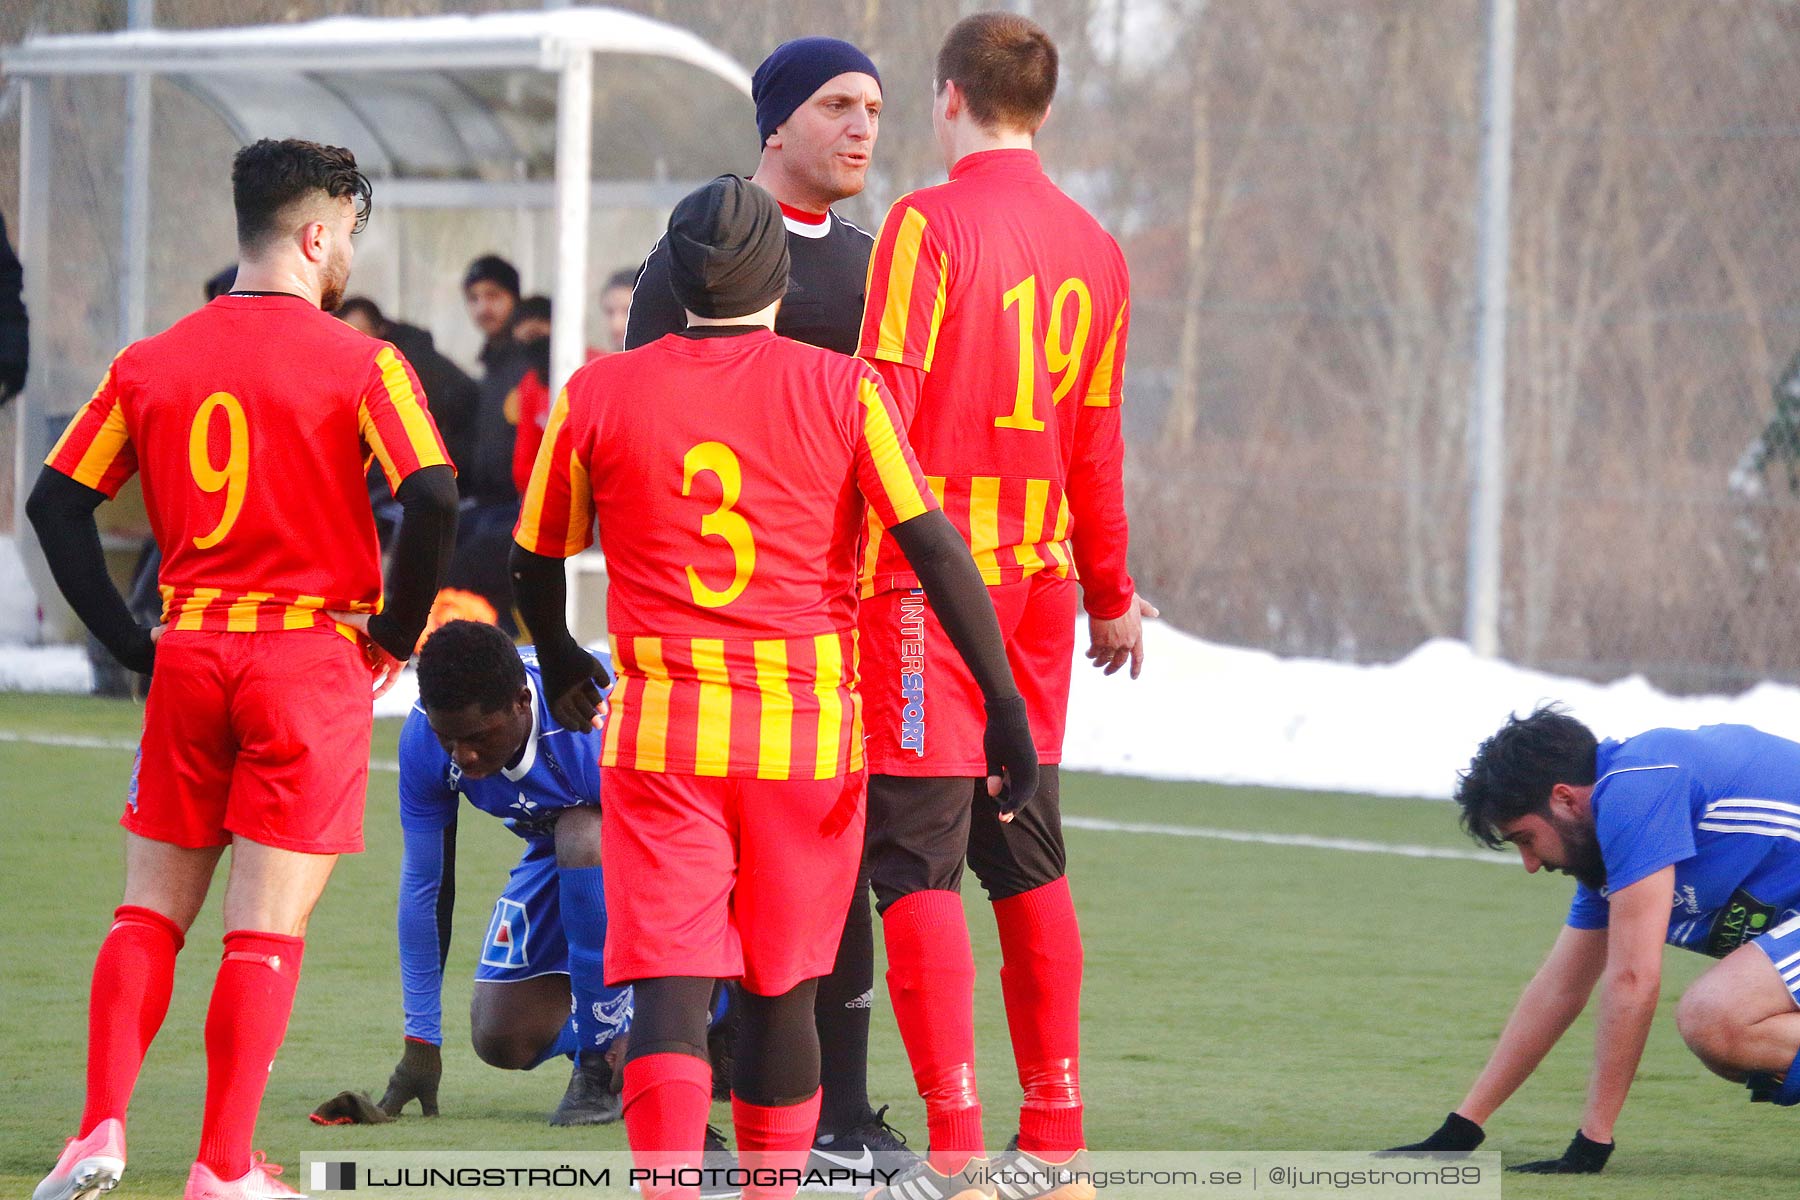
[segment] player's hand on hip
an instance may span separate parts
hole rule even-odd
[[[1085,655],[1108,676],[1129,663],[1131,678],[1135,679],[1140,675],[1144,658],[1143,619],[1159,617],[1160,613],[1149,601],[1134,593],[1128,610],[1119,617],[1108,619],[1089,618],[1090,645]]]
[[[987,788],[989,796],[995,799],[1001,821],[1006,822],[1034,796],[1038,781],[1038,758],[1023,696],[1014,696],[1008,699],[987,702],[984,747],[988,775]]]
[[[369,634],[370,614],[328,610],[326,615],[341,624],[355,629],[359,635],[358,644],[371,674],[373,699],[386,694],[397,683],[405,664],[387,650]]]
[[[1588,1138],[1579,1129],[1570,1144],[1559,1158],[1536,1161],[1508,1168],[1512,1172],[1527,1174],[1598,1174],[1606,1164],[1615,1147],[1615,1142],[1598,1142]]]
[[[1424,1140],[1390,1148],[1386,1153],[1448,1153],[1473,1151],[1483,1143],[1486,1134],[1480,1125],[1453,1111],[1449,1113],[1441,1126]]]
[[[418,1100],[423,1117],[438,1116],[438,1089],[442,1074],[441,1049],[435,1044],[407,1037],[404,1044],[403,1055],[390,1077],[387,1088],[377,1107],[390,1116],[397,1116],[410,1101]]]
[[[562,727],[572,732],[580,732],[601,726],[603,693],[612,680],[596,658],[571,637],[564,644],[549,653],[540,644],[539,662],[551,713]]]

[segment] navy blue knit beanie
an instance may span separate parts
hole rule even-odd
[[[880,85],[879,72],[867,55],[849,42],[830,37],[806,37],[785,42],[776,48],[757,69],[752,79],[752,93],[761,143],[766,145],[768,137],[802,104],[826,82],[844,73],[857,72],[868,74]]]

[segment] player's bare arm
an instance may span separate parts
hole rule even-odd
[[[1545,961],[1522,992],[1483,1070],[1438,1130],[1424,1140],[1392,1148],[1401,1152],[1437,1152],[1474,1150],[1485,1139],[1484,1124],[1521,1087],[1585,1007],[1606,965],[1606,931],[1563,927]]]
[[[1588,1139],[1610,1144],[1614,1126],[1632,1082],[1658,1002],[1663,948],[1673,892],[1674,870],[1672,865],[1612,894],[1593,1071],[1581,1129]]]

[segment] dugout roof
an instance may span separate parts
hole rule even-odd
[[[127,81],[127,113],[153,77],[166,80],[209,105],[239,139],[299,136],[349,147],[375,182],[377,209],[554,210],[556,230],[552,368],[557,386],[581,362],[588,303],[588,230],[595,207],[663,211],[699,182],[753,159],[756,148],[749,108],[750,76],[740,64],[688,30],[608,7],[557,10],[414,18],[336,18],[305,23],[204,30],[137,29],[103,34],[36,36],[0,50],[0,70],[21,89],[21,194],[15,239],[25,266],[26,302],[32,313],[49,312],[54,292],[51,87],[59,78],[112,77]],[[123,186],[127,232],[120,250],[122,341],[143,336],[149,121],[128,122]],[[40,358],[19,407],[14,480],[17,514],[59,423]],[[24,521],[16,525],[40,598],[55,598]]]

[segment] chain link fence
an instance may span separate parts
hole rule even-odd
[[[1015,0],[1055,35],[1065,55],[1062,90],[1040,144],[1051,171],[1119,235],[1135,273],[1128,417],[1134,571],[1173,622],[1208,638],[1288,653],[1382,662],[1464,628],[1483,0]],[[1800,115],[1789,78],[1800,55],[1800,8],[1787,0],[1519,0],[1511,232],[1501,653],[1511,660],[1599,678],[1637,671],[1680,691],[1800,679],[1800,444],[1800,219],[1787,196],[1800,172]],[[881,64],[889,104],[868,192],[845,211],[869,226],[900,191],[942,178],[928,122],[931,56],[943,28],[978,5],[957,0],[811,0],[755,6],[732,0],[627,0],[621,6],[690,27],[751,66],[781,38],[825,31],[859,40]],[[112,350],[118,96],[72,89],[57,111],[59,232],[75,281],[42,321],[33,357],[76,405]],[[229,210],[220,189],[231,141],[195,100],[158,92],[152,324],[174,319],[229,253]],[[471,344],[455,307],[461,262],[513,237],[505,214],[497,233],[447,221],[390,264],[372,243],[361,283],[454,350]],[[368,0],[160,0],[158,20],[180,26],[529,6]],[[0,37],[117,27],[123,3],[31,1],[0,17]],[[0,108],[0,208],[16,196],[17,117]],[[604,245],[596,269],[635,258],[636,247]]]

